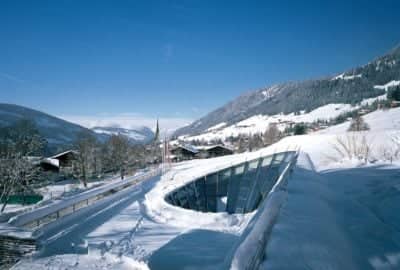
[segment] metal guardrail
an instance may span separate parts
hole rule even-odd
[[[9,224],[15,226],[22,227],[33,230],[37,229],[64,217],[72,214],[79,210],[86,208],[105,198],[122,190],[137,184],[149,178],[160,174],[162,169],[158,168],[156,169],[138,176],[133,176],[120,181],[104,185],[70,197],[34,210],[17,216],[10,221]]]
[[[54,203],[17,216],[10,222],[1,224],[0,229],[0,270],[15,263],[22,257],[31,254],[37,250],[37,239],[33,234],[41,229],[45,226],[65,217],[68,217],[77,212],[97,203],[102,203],[112,195],[129,187],[133,187],[147,179],[161,174],[162,168],[158,168],[138,176],[129,177],[123,180],[98,187]]]

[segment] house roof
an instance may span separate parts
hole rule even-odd
[[[215,145],[205,146],[199,146],[196,148],[202,151],[208,151],[212,149],[218,148],[218,147],[226,149],[230,151],[233,151],[233,149],[225,145],[219,144]]]
[[[45,158],[41,160],[41,163],[45,163],[55,167],[59,168],[59,160],[57,159],[49,158]]]
[[[175,147],[176,148],[174,149],[181,148],[188,151],[193,153],[195,154],[199,152],[199,151],[195,146],[188,144],[184,144],[186,145],[179,145]]]
[[[185,144],[183,145],[179,145],[174,148],[181,148],[186,150],[195,154],[199,153],[201,151],[208,151],[212,149],[219,148],[217,147],[223,148],[230,151],[233,151],[233,149],[227,146],[221,144],[204,146],[194,146],[189,144]]]
[[[56,159],[60,157],[70,153],[75,154],[77,154],[77,151],[73,150],[68,150],[63,152],[50,157],[48,158],[52,159]]]

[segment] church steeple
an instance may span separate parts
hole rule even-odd
[[[157,117],[156,128],[154,139],[154,142],[158,142],[159,140],[159,122]]]

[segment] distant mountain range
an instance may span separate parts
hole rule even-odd
[[[155,135],[153,131],[150,128],[142,126],[143,127],[138,127],[134,129],[127,129],[119,127],[111,126],[107,127],[95,127],[91,129],[93,131],[98,134],[101,134],[107,136],[112,135],[116,135],[120,134],[125,136],[129,138],[132,143],[147,143],[151,141],[154,137]]]
[[[259,115],[273,115],[281,113],[287,114],[302,111],[308,112],[328,104],[355,104],[367,98],[376,97],[385,93],[386,88],[385,85],[397,85],[400,80],[400,48],[399,46],[386,54],[361,67],[357,67],[333,77],[297,82],[288,82],[275,85],[250,92],[245,93],[234,100],[213,111],[189,125],[175,131],[174,136],[187,135],[194,135],[201,134],[208,131],[212,128],[219,125],[229,126],[254,116]]]
[[[114,127],[97,127],[93,129],[89,129],[42,112],[22,106],[10,104],[0,104],[0,127],[9,126],[15,123],[19,120],[24,119],[32,120],[35,124],[40,134],[46,139],[48,146],[47,152],[52,153],[70,148],[76,139],[78,134],[82,132],[89,132],[100,141],[104,141],[113,134],[123,134],[130,138],[132,143],[146,143],[154,137],[154,133],[147,127],[141,127],[137,129],[126,129]]]

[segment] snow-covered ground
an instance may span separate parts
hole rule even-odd
[[[271,233],[265,249],[266,260],[261,265],[263,269],[400,269],[400,219],[398,214],[400,209],[400,159],[385,160],[382,149],[395,149],[400,146],[400,108],[383,111],[377,111],[364,116],[372,131],[360,133],[346,133],[348,122],[314,134],[288,137],[269,147],[253,152],[205,160],[195,160],[178,164],[159,179],[154,179],[138,189],[134,188],[103,209],[94,211],[81,219],[73,221],[68,230],[51,238],[42,252],[33,258],[21,261],[14,269],[42,268],[67,269],[135,269],[221,269],[223,262],[241,240],[241,235],[255,213],[243,215],[230,215],[223,213],[201,213],[167,204],[164,200],[165,194],[200,176],[229,166],[276,152],[301,149],[299,161],[288,183],[287,195]],[[355,155],[351,157],[341,155],[335,148],[339,138],[352,138],[357,144],[371,144],[368,160]]]
[[[287,127],[293,123],[311,123],[318,120],[330,120],[344,113],[358,109],[362,106],[369,105],[378,100],[386,100],[386,94],[383,95],[362,100],[359,105],[353,106],[350,104],[327,104],[307,113],[303,111],[298,115],[292,113],[288,114],[264,115],[256,115],[230,126],[226,126],[226,123],[221,123],[209,128],[206,132],[199,135],[191,136],[182,136],[179,138],[188,141],[193,140],[208,141],[221,139],[224,140],[231,136],[235,137],[244,134],[246,135],[260,133],[264,133],[272,123],[277,124],[277,127],[282,131]],[[397,84],[391,83],[381,87],[386,87],[382,90]]]
[[[400,210],[400,193],[399,187],[400,167],[379,165],[377,166],[366,166],[322,171],[318,173],[308,168],[297,167],[288,186],[288,199],[282,208],[271,234],[265,253],[266,259],[263,263],[261,269],[400,269],[400,218],[398,214]]]
[[[3,213],[7,213],[9,217],[9,215],[14,213],[18,213],[36,208],[44,204],[48,204],[55,200],[56,200],[86,191],[89,189],[97,187],[114,181],[118,181],[119,177],[112,177],[94,181],[88,181],[86,189],[83,185],[79,180],[73,179],[66,180],[57,182],[40,188],[36,190],[37,193],[43,196],[42,200],[36,204],[29,205],[15,204],[7,204],[7,205]],[[0,208],[2,205],[0,203]]]
[[[391,87],[394,87],[400,85],[400,81],[393,80],[389,82],[384,85],[377,85],[373,87],[377,89],[382,89],[386,91]]]

